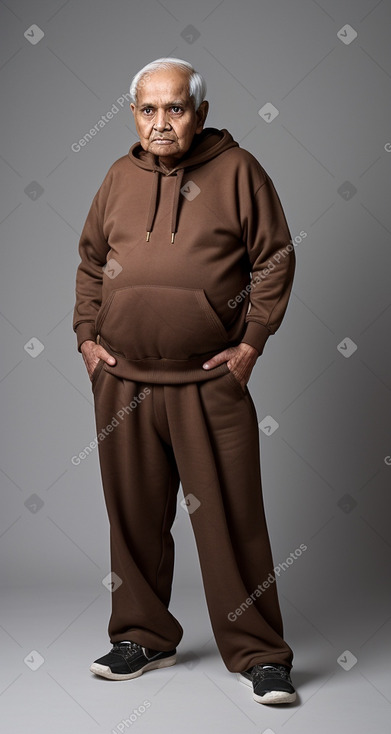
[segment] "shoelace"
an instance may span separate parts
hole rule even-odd
[[[114,643],[113,646],[112,650],[115,651],[120,651],[123,655],[125,651],[127,654],[131,654],[134,652],[139,651],[141,647],[138,643],[133,642],[119,641],[121,642]]]
[[[251,673],[252,673],[253,680],[262,681],[268,677],[268,671],[272,671],[274,676],[283,680],[290,682],[290,675],[288,670],[282,665],[267,665],[257,664],[253,666]]]

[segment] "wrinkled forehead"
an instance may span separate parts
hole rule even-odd
[[[160,70],[147,74],[140,79],[137,89],[137,101],[138,105],[144,104],[163,105],[180,102],[185,103],[189,101],[189,77],[187,73],[177,69],[171,69],[169,70]]]

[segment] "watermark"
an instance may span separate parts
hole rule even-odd
[[[279,424],[271,415],[268,415],[258,423],[259,428],[268,436],[272,435],[278,428]]]
[[[240,616],[254,603],[255,599],[261,596],[263,592],[271,586],[276,580],[275,576],[280,576],[281,572],[287,570],[294,562],[297,559],[307,550],[308,546],[302,543],[294,552],[291,552],[288,558],[274,567],[273,571],[263,583],[259,585],[235,611],[231,612],[227,615],[228,619],[233,622]]]
[[[26,39],[33,45],[36,45],[45,35],[42,29],[36,24],[32,24],[23,34]]]
[[[140,87],[144,87],[151,78],[153,73],[153,71],[147,71],[142,74],[137,83],[137,92]]]
[[[358,503],[357,502],[351,495],[347,493],[338,500],[337,504],[340,508],[345,514],[348,514],[354,510]]]
[[[40,668],[45,661],[43,656],[36,650],[31,650],[28,654],[24,659],[24,663],[34,672]]]
[[[184,510],[185,509],[188,513],[188,514],[192,514],[201,504],[197,497],[193,494],[189,492],[180,503],[180,504]]]
[[[258,113],[262,118],[265,122],[270,123],[279,115],[279,111],[272,103],[268,102],[261,107],[258,111]]]
[[[193,44],[200,36],[201,35],[197,28],[190,24],[185,27],[180,34],[180,35],[184,40],[190,44]]]
[[[111,734],[121,734],[124,732],[136,722],[140,719],[140,718],[146,711],[151,705],[151,703],[147,698],[142,704],[138,706],[138,708],[133,710],[126,719],[122,719],[115,727],[115,728],[111,730]]]
[[[35,493],[33,493],[25,500],[24,505],[32,514],[35,514],[40,511],[40,510],[44,505],[44,503],[42,499]]]
[[[131,98],[129,93],[125,92],[124,94],[120,95],[105,114],[101,116],[97,122],[90,129],[84,136],[70,146],[73,152],[77,153],[91,141],[98,133],[102,129],[109,123],[125,104],[125,102],[129,102]]]
[[[114,572],[109,572],[102,581],[102,583],[105,587],[110,593],[114,593],[123,583],[122,579]]]
[[[110,258],[102,268],[102,270],[110,279],[114,279],[123,269],[121,265],[114,258]]]
[[[337,33],[337,37],[346,45],[348,45],[357,38],[358,34],[356,30],[349,24],[345,24]]]
[[[187,200],[191,201],[197,197],[201,190],[196,183],[189,179],[180,190],[180,192]]]
[[[302,230],[295,238],[291,239],[288,245],[276,252],[268,262],[265,268],[261,271],[253,276],[250,283],[246,285],[244,289],[233,298],[228,301],[228,306],[232,309],[236,308],[242,301],[246,299],[249,293],[260,283],[267,278],[269,274],[273,271],[278,264],[288,256],[291,251],[307,237],[307,232]]]
[[[151,389],[149,387],[145,387],[138,395],[133,397],[129,404],[124,406],[118,410],[111,420],[97,435],[78,455],[74,455],[71,459],[71,463],[75,466],[77,466],[105,439],[120,423],[126,415],[128,415],[141,404],[145,397],[151,393]]]
[[[356,343],[349,337],[345,337],[337,346],[337,350],[346,358],[349,358],[358,348]]]
[[[358,661],[355,655],[349,650],[345,650],[337,659],[337,663],[346,671],[349,671]]]
[[[24,349],[32,358],[36,358],[44,350],[44,346],[40,340],[36,337],[32,337],[24,346]]]

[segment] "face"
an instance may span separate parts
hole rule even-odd
[[[189,149],[195,134],[201,132],[203,128],[208,109],[208,102],[202,102],[199,109],[195,112],[193,100],[189,97],[188,88],[188,75],[181,70],[174,67],[168,70],[157,70],[143,77],[138,86],[137,105],[130,104],[142,148],[158,156],[166,166],[173,166]]]

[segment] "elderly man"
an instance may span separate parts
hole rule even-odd
[[[296,696],[290,677],[293,654],[284,637],[261,489],[258,424],[255,408],[246,384],[268,337],[278,329],[288,304],[295,267],[293,246],[281,204],[271,179],[255,158],[236,143],[226,129],[204,128],[208,107],[205,81],[187,61],[160,58],[141,69],[132,80],[130,106],[140,140],[110,167],[92,202],[78,245],[81,259],[77,274],[74,331],[92,383],[103,490],[110,524],[112,611],[108,628],[112,650],[91,665],[91,672],[112,680],[132,679],[149,670],[174,665],[183,628],[169,610],[174,562],[174,541],[170,530],[175,519],[178,487],[182,484],[197,547],[208,609],[216,643],[227,669],[253,688],[253,698],[260,703],[290,703]]]

